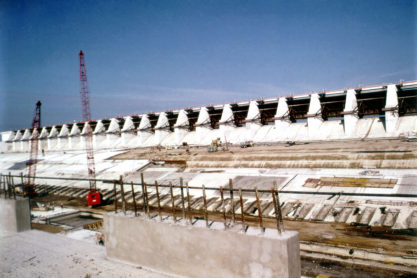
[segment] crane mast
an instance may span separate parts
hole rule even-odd
[[[85,132],[85,146],[87,157],[87,163],[90,191],[88,195],[88,205],[99,205],[101,202],[101,197],[100,193],[96,190],[95,171],[94,153],[93,144],[93,133],[91,125],[91,116],[89,96],[88,88],[87,83],[87,75],[84,54],[81,50],[79,53],[80,71],[80,76],[81,88],[80,92],[82,108],[82,120],[87,124]]]
[[[28,177],[26,186],[24,186],[23,191],[24,195],[28,195],[30,196],[35,194],[35,185],[36,171],[38,151],[39,133],[39,129],[41,125],[41,101],[37,101],[34,116],[32,122],[32,137],[30,140],[30,158],[28,162]]]

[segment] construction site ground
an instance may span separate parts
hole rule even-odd
[[[277,181],[279,190],[299,193],[281,194],[285,229],[298,231],[300,235],[302,268],[303,275],[311,277],[320,274],[328,274],[332,277],[415,277],[417,271],[414,265],[402,264],[398,260],[417,263],[417,211],[417,204],[414,196],[417,192],[417,141],[369,139],[321,142],[305,142],[266,144],[245,148],[238,146],[220,146],[217,152],[208,152],[207,147],[153,148],[123,149],[107,154],[102,163],[113,163],[138,161],[152,161],[148,166],[117,172],[101,171],[97,177],[117,180],[121,174],[127,187],[130,182],[140,183],[141,172],[145,177],[145,182],[152,185],[156,179],[162,185],[172,181],[177,184],[180,177],[191,186],[200,186],[204,184],[209,188],[227,187],[229,179],[233,179],[235,188],[269,190],[273,187],[273,181]],[[77,193],[51,194],[36,198],[34,202],[91,211],[99,214],[114,210],[113,183],[101,183],[101,188],[108,191],[108,205],[93,209],[86,206],[85,196]],[[351,207],[354,211],[343,221],[338,221],[336,215],[343,206]],[[258,220],[252,208],[245,217],[246,225],[257,226]],[[223,221],[221,212],[217,209],[207,211],[210,221]],[[264,227],[276,228],[276,219],[269,214],[264,216]],[[57,232],[55,225],[35,224],[33,228]],[[160,211],[165,216],[173,213],[171,203],[167,201]],[[70,186],[81,190],[89,184],[82,181],[70,181]],[[202,205],[194,206],[193,217],[204,218]],[[315,204],[320,204],[329,210],[320,209],[323,215],[312,217]],[[385,223],[376,223],[377,216],[386,214],[385,210],[396,217],[384,219]],[[207,198],[213,198],[212,205],[218,202],[219,190],[211,190]],[[54,180],[38,179],[49,184],[41,189],[55,191]],[[249,193],[244,193],[249,205],[255,197]],[[182,217],[180,205],[173,211],[178,217]],[[360,208],[360,219],[354,215],[355,207]],[[120,211],[121,196],[119,190],[116,197]],[[126,205],[126,210],[133,210],[131,199]],[[201,190],[189,190],[197,198]],[[154,205],[150,212],[154,217],[158,212]],[[339,192],[357,194],[350,196],[339,196]],[[269,196],[265,193],[259,195],[265,201]],[[41,163],[48,163],[48,152]],[[168,187],[163,192],[169,201]],[[143,207],[138,197],[138,211]],[[301,213],[304,208],[310,210],[309,214]],[[240,216],[236,213],[236,222],[240,223]],[[382,260],[372,260],[376,256],[382,256]],[[135,191],[140,192],[140,186],[135,185]],[[231,222],[230,210],[226,221]],[[64,187],[66,181],[57,180]],[[62,170],[58,175],[65,177]],[[369,207],[372,213],[367,217]],[[310,194],[298,194],[305,191]],[[377,194],[386,194],[382,198]],[[70,156],[69,152],[61,154]],[[73,176],[81,176],[73,172]],[[331,195],[323,195],[327,191]]]

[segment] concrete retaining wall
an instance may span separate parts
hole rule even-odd
[[[238,231],[226,230],[217,230],[187,225],[160,222],[156,220],[149,220],[143,217],[132,217],[111,213],[104,216],[104,222],[107,256],[116,259],[126,261],[163,272],[188,277],[300,277],[300,261],[298,232],[287,231],[278,236],[277,231],[272,230],[264,235],[252,235],[244,234]]]
[[[0,236],[3,236],[31,229],[29,199],[4,199],[2,195],[0,198]]]

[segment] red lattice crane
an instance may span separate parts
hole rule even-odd
[[[29,196],[33,196],[35,193],[35,185],[36,171],[38,151],[39,135],[41,123],[41,101],[37,101],[34,116],[32,122],[32,136],[30,139],[30,158],[27,164],[28,166],[28,175],[27,182],[25,186],[23,186],[23,194]]]
[[[85,147],[87,155],[87,162],[90,191],[88,194],[88,205],[101,205],[101,194],[96,190],[95,171],[94,153],[93,144],[93,133],[91,125],[91,117],[89,97],[87,82],[87,75],[84,56],[84,54],[81,50],[79,53],[80,71],[80,76],[81,88],[80,92],[82,108],[82,120],[88,124],[85,133]]]

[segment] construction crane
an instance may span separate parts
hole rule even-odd
[[[27,164],[28,166],[28,174],[27,181],[26,185],[23,185],[23,195],[31,197],[35,194],[35,186],[36,170],[38,151],[39,134],[39,130],[41,125],[41,101],[37,101],[34,116],[32,122],[32,138],[30,138],[30,158]]]
[[[94,153],[93,144],[93,133],[91,125],[91,117],[89,97],[87,82],[87,75],[84,54],[81,50],[79,53],[80,71],[80,76],[81,88],[80,92],[82,108],[82,120],[87,123],[85,133],[85,146],[87,157],[87,162],[88,174],[90,190],[88,194],[88,205],[101,205],[101,194],[96,190],[95,171]]]

